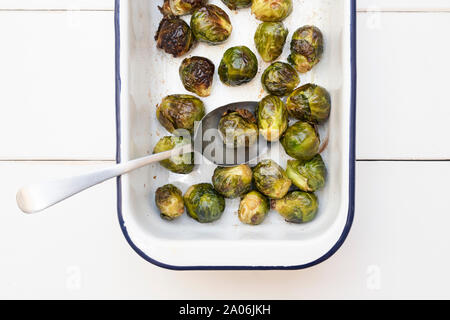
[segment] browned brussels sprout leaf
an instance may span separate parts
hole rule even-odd
[[[155,40],[157,41],[157,48],[162,49],[167,53],[172,55],[175,57],[179,57],[185,54],[192,48],[195,43],[195,38],[189,26],[186,22],[179,18],[172,16],[167,16],[162,19],[157,32],[155,36]]]

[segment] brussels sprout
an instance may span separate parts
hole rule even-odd
[[[322,159],[321,155],[316,155],[314,158],[308,161],[290,160],[289,159],[286,171],[287,175],[297,187],[303,191],[310,192],[314,192],[324,187],[326,181],[327,171],[325,164]]]
[[[179,70],[180,77],[186,90],[194,93],[202,97],[206,97],[210,95],[214,75],[215,67],[213,63],[209,59],[201,57],[193,57],[191,58],[186,58],[182,63]]]
[[[177,129],[186,129],[192,133],[194,128],[195,121],[201,121],[205,115],[205,110],[203,102],[199,99],[190,95],[169,95],[162,100],[161,104],[157,106],[156,114],[157,118],[161,124],[163,126],[171,133]]]
[[[292,13],[293,7],[292,0],[253,0],[252,5],[252,12],[258,20],[269,22],[278,22],[283,20]]]
[[[170,7],[170,0],[164,0],[163,6],[158,6],[159,9],[161,13],[165,16],[169,15],[173,15],[173,14]]]
[[[306,223],[312,221],[315,217],[317,213],[318,209],[318,200],[314,193],[308,193],[300,191],[295,191],[288,194],[287,196],[280,200],[273,201],[272,203],[273,207],[280,215],[284,217],[287,222],[296,223]]]
[[[192,14],[195,8],[203,6],[206,4],[207,0],[169,0],[169,6],[172,13],[177,16]]]
[[[169,184],[164,186],[157,189],[155,195],[155,202],[161,213],[161,217],[167,220],[173,220],[179,217],[184,213],[185,209],[184,203],[181,191],[178,188],[171,184]]]
[[[258,129],[254,115],[250,112],[243,109],[239,109],[239,110],[227,112],[220,120],[218,128],[222,136],[224,143],[228,146],[232,146],[235,148],[243,147],[247,147],[253,145],[257,142],[258,134]]]
[[[239,46],[230,48],[225,52],[220,64],[218,72],[221,80],[224,84],[231,86],[238,86],[250,82],[256,75],[258,71],[258,62],[254,53],[246,46]]]
[[[202,184],[192,185],[187,191],[184,196],[184,200],[187,210],[189,216],[201,223],[209,223],[218,220],[221,216],[225,209],[225,200],[214,188],[211,184],[203,183]]]
[[[245,195],[241,200],[238,212],[238,216],[241,222],[246,224],[253,225],[258,225],[262,223],[266,217],[270,209],[270,204],[268,199],[263,195],[257,191],[252,191]]]
[[[314,156],[318,154],[320,146],[320,140],[318,135],[315,129],[311,124],[304,122],[298,122],[288,128],[281,140],[281,144],[282,144],[287,154],[292,157],[298,160],[311,160]]]
[[[306,84],[295,90],[287,99],[287,108],[290,115],[300,120],[301,120],[318,124],[325,122],[330,117],[331,101],[330,95],[325,88],[312,84]]]
[[[268,67],[264,72],[261,79],[264,89],[273,95],[280,96],[284,96],[292,92],[296,88],[300,81],[297,71],[290,65],[286,63],[280,62],[275,62]]]
[[[270,62],[275,60],[282,54],[285,43],[289,32],[282,22],[262,22],[258,27],[254,37],[255,44],[258,51],[262,58],[266,62]]]
[[[259,129],[259,133],[264,136],[265,139],[269,141],[278,141],[283,134],[286,130],[288,126],[288,114],[285,106],[283,101],[278,97],[269,95],[262,99],[258,106],[257,115],[258,125]]]
[[[191,28],[196,38],[200,41],[215,45],[225,42],[228,39],[232,32],[232,25],[229,17],[226,12],[219,7],[214,5],[206,5],[195,10],[191,18]]]
[[[160,161],[160,164],[167,169],[175,173],[182,174],[187,174],[192,172],[194,168],[194,153],[188,153],[172,157],[172,158]],[[179,147],[187,144],[191,142],[186,139],[182,137],[170,136],[165,137],[161,138],[154,148],[153,153],[155,154],[174,149],[175,147]]]
[[[277,163],[272,160],[263,160],[254,168],[253,173],[255,184],[258,190],[270,198],[275,199],[281,199],[287,194],[292,183],[288,177],[284,169],[280,167]]]
[[[235,10],[243,8],[247,8],[251,6],[252,2],[252,0],[222,0],[223,3],[231,10]]]
[[[232,167],[217,167],[212,178],[212,182],[216,191],[218,192],[226,198],[234,199],[250,191],[252,186],[252,171],[249,166],[243,164],[238,166]]]
[[[320,30],[314,26],[305,26],[298,29],[293,35],[291,45],[291,54],[288,58],[288,61],[295,66],[300,73],[305,73],[311,70],[321,59],[323,52],[323,36]]]
[[[194,36],[189,26],[186,22],[179,18],[171,16],[165,16],[162,20],[160,24],[157,32],[155,36],[155,40],[157,41],[157,46],[159,49],[163,49],[166,53],[171,54],[175,57],[179,57],[185,54],[192,48],[196,41]]]

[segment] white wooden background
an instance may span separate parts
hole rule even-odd
[[[136,255],[123,238],[116,217],[115,181],[111,181],[79,195],[39,215],[26,217],[16,208],[15,193],[18,187],[28,182],[80,173],[112,164],[115,158],[113,0],[0,0],[0,217],[0,298],[224,298],[450,298],[450,235],[450,204],[448,197],[450,170],[448,79],[450,68],[448,33],[450,26],[450,0],[358,0],[358,100],[356,217],[350,236],[340,251],[325,263],[308,270],[283,272],[177,272],[160,269],[146,262]]]

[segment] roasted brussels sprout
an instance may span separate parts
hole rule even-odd
[[[306,223],[312,221],[315,217],[317,213],[318,209],[318,200],[315,194],[299,191],[295,191],[288,194],[287,196],[280,200],[273,201],[272,204],[273,208],[282,216],[284,217],[287,222],[296,223]]]
[[[326,89],[314,84],[306,84],[295,90],[288,98],[286,103],[289,114],[297,119],[318,124],[325,122],[330,117],[331,101],[330,95]]]
[[[207,0],[168,0],[169,4],[170,10],[174,15],[179,16],[185,15],[192,14],[195,8],[203,6],[207,3]]]
[[[194,153],[188,153],[181,155],[172,157],[172,158],[161,161],[160,164],[167,169],[175,173],[182,174],[187,174],[192,172],[194,168]],[[183,137],[171,136],[167,136],[162,138],[161,138],[154,148],[153,153],[155,154],[174,149],[175,147],[179,147],[187,144],[192,142],[187,139]]]
[[[254,168],[253,173],[255,184],[258,190],[265,195],[272,199],[281,199],[286,195],[290,188],[292,183],[288,177],[284,169],[272,160],[263,160]]]
[[[191,18],[191,22],[190,22],[192,30],[197,40],[211,44],[216,45],[224,42],[228,39],[232,32],[232,25],[229,17],[226,12],[219,7],[214,5],[206,5],[195,10]]]
[[[222,0],[223,3],[231,10],[236,10],[238,9],[250,7],[252,3],[252,0]]]
[[[160,211],[161,217],[167,220],[173,220],[179,217],[184,213],[185,209],[184,203],[181,191],[178,188],[171,184],[169,184],[164,186],[157,189],[155,195],[155,200],[156,204]]]
[[[218,72],[221,80],[224,84],[231,86],[238,86],[250,82],[256,75],[258,71],[258,62],[254,53],[246,46],[239,46],[230,48],[225,52],[220,64]]]
[[[281,144],[282,144],[287,154],[292,157],[298,160],[309,160],[318,154],[320,146],[320,140],[318,135],[315,129],[311,124],[304,122],[298,122],[293,125],[287,129],[284,135],[281,140]]]
[[[264,136],[267,141],[278,141],[283,134],[286,130],[288,126],[288,114],[285,106],[283,101],[278,97],[269,95],[262,99],[258,106],[257,115],[258,125],[259,129],[259,133]]]
[[[289,159],[286,171],[287,175],[296,186],[303,191],[308,192],[314,192],[324,187],[326,181],[327,171],[325,164],[322,159],[321,155],[316,155],[314,158],[308,161],[290,160]]]
[[[289,16],[293,9],[293,5],[292,0],[252,0],[252,12],[258,20],[269,22],[278,22],[284,20],[288,16]]]
[[[264,89],[273,95],[280,96],[284,96],[289,94],[296,88],[300,81],[297,71],[290,65],[286,63],[280,62],[275,62],[268,67],[264,72],[261,79]]]
[[[314,26],[305,26],[298,29],[293,35],[291,45],[291,53],[287,60],[295,66],[300,73],[305,73],[311,70],[321,59],[323,52],[323,36],[320,30]]]
[[[253,114],[247,110],[239,109],[239,110],[227,112],[220,120],[218,128],[222,136],[224,142],[227,146],[236,148],[243,147],[247,147],[252,145],[257,142],[258,134],[258,127],[256,123],[256,120]]]
[[[179,57],[185,54],[192,48],[196,41],[191,29],[187,23],[181,19],[173,16],[165,16],[162,20],[160,24],[157,32],[155,36],[155,40],[157,41],[157,46],[159,49],[163,49],[166,53],[171,54],[175,57]]]
[[[193,131],[195,122],[202,120],[205,115],[205,110],[203,102],[199,99],[190,95],[169,95],[162,100],[161,104],[157,106],[156,114],[158,119],[162,126],[163,126],[171,133],[177,129],[186,129],[192,133]]]
[[[206,58],[200,57],[193,57],[191,58],[186,58],[182,63],[179,70],[180,77],[185,88],[185,89],[198,95],[202,97],[206,97],[210,95],[212,86],[215,68],[214,64],[210,60]]]
[[[238,212],[238,216],[241,222],[246,224],[253,225],[258,225],[262,223],[266,217],[270,209],[270,204],[268,199],[263,195],[257,191],[252,191],[245,195],[241,200]]]
[[[201,223],[209,223],[218,220],[221,216],[225,209],[225,200],[214,188],[211,184],[203,183],[202,184],[192,185],[187,191],[184,196],[184,200],[187,210],[189,216]]]
[[[266,62],[271,62],[275,60],[282,54],[285,43],[289,32],[282,22],[262,22],[258,27],[254,37],[255,44],[258,51],[262,58]]]
[[[243,164],[238,166],[232,167],[217,167],[212,178],[212,182],[216,191],[218,192],[226,198],[234,199],[241,196],[246,193],[250,191],[252,186],[252,171],[249,166]]]
[[[158,6],[159,9],[162,15],[163,14],[165,16],[170,15],[174,15],[171,10],[170,5],[170,0],[164,0],[163,6]]]

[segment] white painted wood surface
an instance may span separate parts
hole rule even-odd
[[[45,213],[31,217],[20,214],[14,200],[16,189],[22,184],[48,178],[76,174],[111,164],[114,159],[114,85],[113,0],[0,0],[0,37],[3,43],[0,53],[0,84],[3,89],[0,95],[0,193],[2,222],[0,226],[0,298],[256,298],[450,298],[447,288],[450,284],[448,251],[450,244],[447,230],[450,220],[445,177],[450,176],[450,162],[418,161],[393,161],[357,162],[356,218],[351,234],[341,250],[327,262],[308,270],[288,272],[172,272],[152,266],[136,255],[127,244],[117,223],[115,181],[110,181],[56,206]],[[444,32],[450,28],[449,2],[445,0],[358,0],[358,116],[357,153],[359,159],[450,159],[450,149],[447,141],[449,112],[446,86],[449,49]],[[37,160],[96,160],[98,161],[38,161]]]

